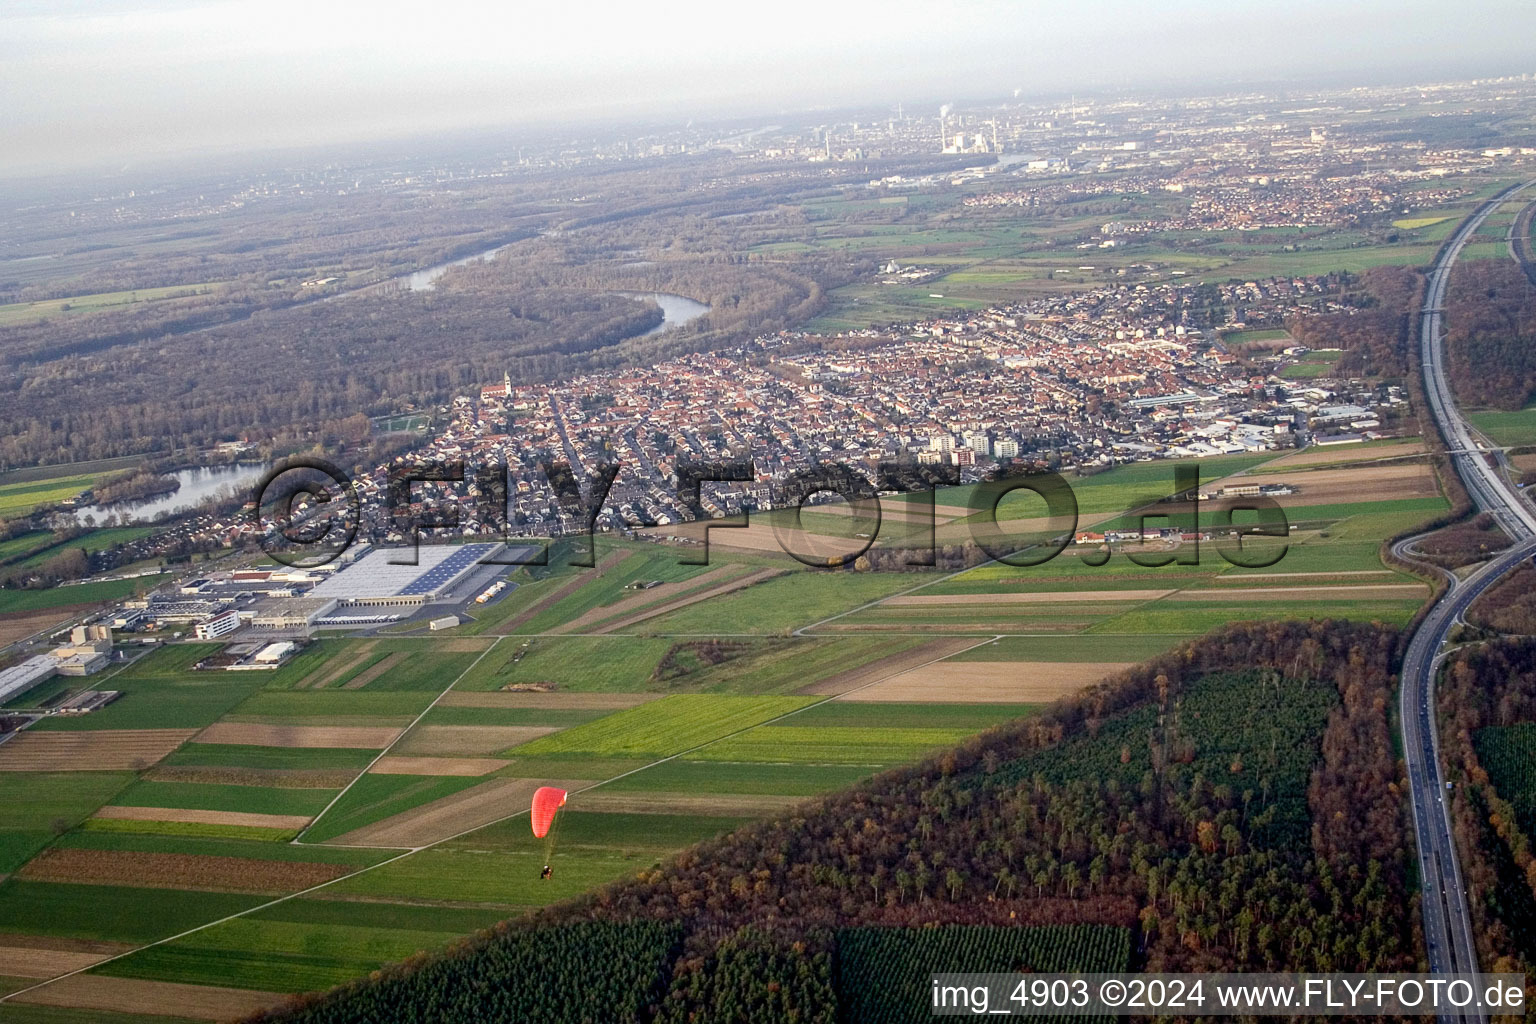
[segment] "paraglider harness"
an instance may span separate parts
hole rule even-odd
[[[552,866],[545,864],[539,876],[541,880],[548,880],[552,875]]]

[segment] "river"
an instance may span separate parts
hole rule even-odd
[[[710,306],[679,295],[659,292],[645,293],[615,292],[626,298],[655,301],[661,308],[664,315],[663,321],[654,327],[635,337],[649,337],[679,327],[710,312]]]
[[[683,296],[670,293],[616,292],[626,298],[655,301],[661,308],[665,317],[661,323],[635,337],[648,337],[679,327],[709,312],[709,306]],[[434,291],[436,282],[453,267],[469,265],[478,262],[491,262],[508,246],[504,245],[452,261],[439,264],[384,282],[382,287],[403,287],[411,291]],[[652,261],[641,260],[626,266],[648,266]]]
[[[179,481],[181,485],[175,492],[135,501],[128,501],[106,505],[94,505],[77,509],[74,514],[77,521],[84,525],[99,524],[114,516],[136,523],[147,523],[166,513],[179,513],[191,510],[211,499],[233,489],[251,488],[266,469],[261,464],[238,464],[220,466],[191,468],[164,474]]]
[[[394,279],[393,283],[401,284],[410,291],[427,291],[434,290],[436,281],[454,267],[467,265],[478,262],[491,262],[507,246],[500,246],[456,260],[440,264]]]

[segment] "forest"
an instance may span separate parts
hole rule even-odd
[[[1536,390],[1536,291],[1518,264],[1509,259],[1459,260],[1453,271],[1446,299],[1448,378],[1459,399],[1467,405],[1520,410]]]
[[[1401,378],[1407,375],[1410,364],[1410,349],[1416,338],[1417,312],[1423,277],[1407,267],[1381,266],[1357,275],[1339,275],[1341,289],[1339,302],[1353,307],[1352,311],[1292,316],[1285,325],[1296,342],[1311,348],[1339,348],[1345,352],[1337,364],[1337,372],[1344,376]]]
[[[1473,625],[1507,634],[1522,635],[1536,634],[1536,569],[1527,564],[1516,568],[1477,599],[1468,611],[1465,619]]]
[[[1446,527],[1428,535],[1414,545],[1422,560],[1447,569],[1453,569],[1483,561],[1510,546],[1511,542],[1489,513],[1480,513],[1470,518]]]
[[[680,953],[670,962],[666,1001],[622,1020],[746,1020],[711,1015],[711,1007],[776,1005],[786,1019],[827,1020],[816,1010],[831,989],[850,1020],[881,1019],[857,1014],[834,980],[851,968],[849,930],[874,929],[892,943],[917,943],[929,928],[956,926],[1022,931],[1065,924],[1127,930],[1132,966],[1149,970],[1411,970],[1419,964],[1416,915],[1403,836],[1409,829],[1389,716],[1399,633],[1387,627],[1336,621],[1241,623],[1189,643],[1042,712],[999,727],[915,766],[893,770],[776,819],[749,824],[636,876],[481,934],[460,948],[258,1017],[296,1023],[473,1019],[447,1010],[440,984],[445,971],[472,972],[530,934],[588,921],[626,927],[648,922],[681,926]],[[1040,966],[1045,955],[1023,934],[1004,963]],[[1114,941],[1083,938],[1082,961],[1113,959]],[[549,977],[574,976],[583,966],[556,958],[546,965]],[[905,973],[893,966],[890,985],[904,984]],[[984,949],[1002,941],[978,931]]]
[[[1485,970],[1521,972],[1529,977],[1536,962],[1536,860],[1531,847],[1536,791],[1536,666],[1536,639],[1522,637],[1466,646],[1452,657],[1438,693],[1441,743],[1453,788],[1450,802],[1452,821],[1462,855],[1462,868],[1470,893],[1469,904],[1480,960]]]

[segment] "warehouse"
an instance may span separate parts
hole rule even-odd
[[[57,671],[58,661],[50,655],[45,654],[32,657],[14,666],[0,671],[0,704],[32,687],[54,676]]]
[[[453,587],[496,551],[498,544],[421,545],[416,551],[415,565],[395,564],[411,558],[413,552],[409,548],[373,549],[355,563],[319,585],[310,593],[312,598],[334,599],[342,605],[415,607],[451,594]]]

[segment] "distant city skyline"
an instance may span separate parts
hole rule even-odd
[[[1067,6],[987,1],[942,8],[900,0],[823,5],[797,0],[725,14],[712,4],[531,6],[452,0],[431,4],[141,0],[16,0],[0,11],[0,94],[7,123],[0,170],[9,173],[88,165],[112,166],[185,152],[218,152],[366,141],[434,132],[578,121],[750,114],[936,97],[1043,95],[1076,88],[1196,89],[1233,82],[1423,80],[1536,72],[1527,44],[1536,28],[1536,7],[1509,0],[1454,5],[1370,0],[1344,8],[1317,0],[1288,4],[1172,2],[1155,6],[1107,0]]]

